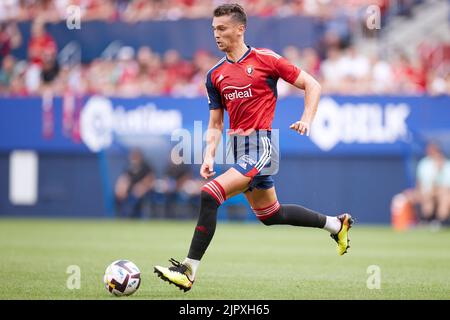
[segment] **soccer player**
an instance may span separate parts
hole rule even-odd
[[[244,41],[247,20],[244,9],[238,4],[225,4],[215,8],[212,26],[215,40],[219,49],[227,54],[207,73],[206,84],[210,113],[205,156],[200,171],[201,176],[207,180],[215,175],[214,168],[215,153],[222,136],[224,112],[228,112],[230,120],[230,137],[227,149],[227,155],[233,158],[234,165],[224,173],[202,186],[200,213],[187,257],[182,263],[173,259],[168,260],[174,265],[170,267],[154,266],[154,272],[164,280],[177,286],[186,292],[191,289],[201,260],[215,233],[218,208],[226,199],[243,192],[258,219],[267,226],[283,224],[297,226],[322,228],[331,233],[331,237],[337,242],[337,250],[339,255],[346,253],[349,246],[348,232],[353,222],[351,216],[347,213],[336,216],[327,216],[298,205],[285,205],[278,202],[272,175],[278,171],[278,146],[272,141],[271,126],[274,115],[277,97],[276,90],[277,79],[281,78],[298,88],[305,91],[305,108],[300,120],[293,123],[290,128],[302,135],[309,135],[310,127],[316,113],[320,97],[321,87],[315,79],[269,49],[257,49],[246,45]]]

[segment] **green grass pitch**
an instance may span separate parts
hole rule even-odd
[[[389,227],[380,227],[356,225],[351,230],[351,247],[348,254],[341,256],[337,255],[334,243],[326,231],[316,229],[298,228],[287,226],[266,227],[261,224],[238,224],[219,222],[215,236],[201,264],[195,285],[191,291],[185,293],[161,280],[153,272],[153,264],[167,264],[170,257],[182,260],[186,255],[196,222],[130,221],[96,220],[33,220],[0,219],[0,265],[2,277],[1,299],[218,299],[222,300],[251,299],[450,299],[450,229],[434,233],[423,228],[401,233],[392,231]],[[133,296],[119,298],[111,296],[105,289],[102,281],[104,271],[108,264],[117,259],[127,259],[136,263],[142,272],[142,285]],[[81,270],[81,289],[68,290],[66,283],[70,275],[66,272],[69,265],[78,265]],[[381,289],[368,289],[367,280],[370,275],[367,271],[370,264],[380,267]]]

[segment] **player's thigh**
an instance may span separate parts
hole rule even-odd
[[[277,197],[275,187],[272,187],[268,189],[256,189],[256,188],[251,191],[249,191],[245,192],[245,197],[246,195],[247,200],[252,208],[257,209],[261,208],[265,208],[272,205],[273,204],[277,201]]]
[[[222,186],[226,194],[226,198],[229,198],[246,190],[251,179],[250,177],[246,177],[234,168],[230,168],[224,173],[214,179]]]

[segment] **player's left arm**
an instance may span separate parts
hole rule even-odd
[[[305,134],[309,136],[310,131],[310,127],[313,121],[318,108],[318,104],[320,99],[321,91],[321,86],[316,79],[306,72],[302,70],[293,85],[298,88],[305,91],[304,107],[304,111],[299,121],[294,122],[290,127],[292,129],[303,135]]]

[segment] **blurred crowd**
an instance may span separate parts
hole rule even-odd
[[[84,21],[97,20],[136,22],[148,20],[175,20],[185,18],[192,19],[210,17],[213,10],[216,6],[225,2],[238,2],[245,7],[249,16],[278,16],[283,17],[297,15],[304,15],[315,16],[328,19],[338,16],[358,17],[364,15],[363,10],[369,5],[378,5],[383,13],[388,12],[407,14],[410,7],[419,0],[397,0],[394,6],[393,1],[385,0],[252,0],[230,1],[206,0],[1,0],[0,5],[0,21],[7,20],[25,21],[29,20],[44,19],[49,22],[55,22],[66,19],[68,13],[67,9],[70,5],[79,7]]]
[[[142,47],[137,50],[126,46],[119,49],[114,59],[97,59],[88,64],[62,65],[58,62],[58,49],[53,38],[45,29],[44,24],[34,23],[32,29],[32,36],[28,44],[28,60],[24,61],[18,60],[8,52],[7,45],[3,46],[0,75],[0,96],[19,96],[38,95],[49,87],[55,95],[63,95],[68,91],[82,95],[87,94],[101,94],[109,96],[132,97],[144,95],[168,95],[176,97],[196,97],[205,95],[204,81],[207,72],[220,58],[206,51],[197,51],[192,60],[185,60],[176,50],[169,50],[162,55],[155,52],[149,47]],[[446,68],[436,69],[436,63],[442,63],[435,56],[442,56],[442,50],[446,50],[448,57],[449,47],[445,49],[430,42],[422,44],[418,49],[419,57],[413,60],[400,51],[388,59],[378,56],[367,56],[350,45],[328,44],[322,53],[314,48],[301,49],[293,46],[286,47],[281,54],[289,60],[318,79],[322,84],[324,93],[339,94],[428,94],[437,95],[450,93],[450,74]],[[279,96],[302,94],[302,92],[280,80],[278,86]],[[10,24],[8,32],[9,46],[13,47],[22,40],[16,26]]]
[[[191,60],[184,60],[180,52],[169,50],[161,54],[148,47],[133,48],[125,46],[120,48],[111,59],[97,59],[88,64],[62,62],[56,42],[46,28],[46,24],[66,18],[66,6],[76,5],[81,8],[83,20],[124,20],[130,22],[152,19],[165,19],[210,17],[213,7],[224,1],[202,0],[174,0],[168,1],[146,0],[2,0],[0,6],[0,96],[21,96],[38,95],[49,89],[54,95],[63,95],[67,92],[79,94],[101,94],[109,96],[132,97],[144,95],[168,95],[178,97],[196,97],[205,95],[204,81],[207,72],[220,58],[207,51],[197,51]],[[325,18],[333,32],[326,33],[318,48],[300,48],[293,46],[287,47],[280,53],[297,66],[313,75],[322,83],[324,94],[426,94],[437,95],[450,93],[450,45],[428,41],[421,44],[417,49],[418,55],[413,59],[401,50],[388,56],[366,53],[352,46],[345,29],[340,28],[338,22],[344,14],[344,25],[348,25],[348,17],[362,17],[361,9],[369,3],[377,3],[387,15],[390,1],[344,0],[309,0],[287,1],[241,0],[250,15],[271,16],[283,16],[295,14],[314,15]],[[16,21],[32,20],[30,41],[24,44]],[[282,81],[278,81],[278,96],[303,94]],[[12,53],[14,49],[26,45],[28,52],[27,60],[17,59]],[[408,6],[397,6],[397,14],[408,14]],[[411,4],[418,1],[406,0],[397,3]]]

